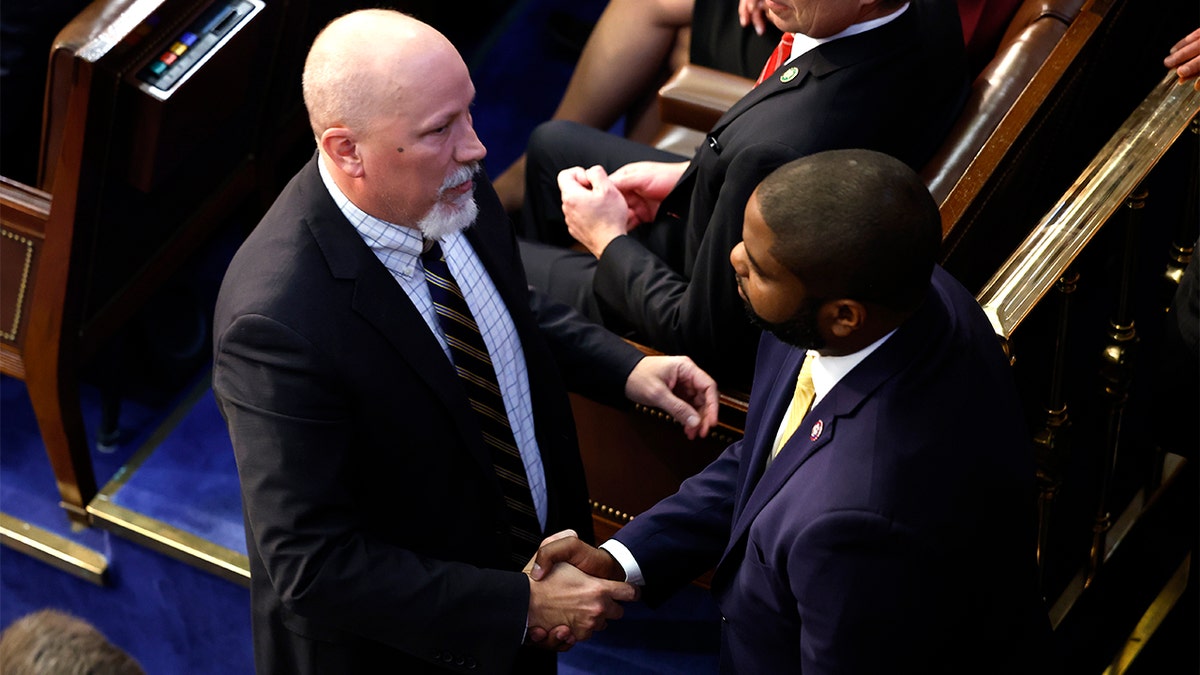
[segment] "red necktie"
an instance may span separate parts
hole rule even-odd
[[[790,56],[795,34],[784,32],[780,42],[771,54],[756,82],[756,86],[760,84],[774,72],[778,68],[786,62]]]

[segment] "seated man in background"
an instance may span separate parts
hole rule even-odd
[[[933,153],[960,109],[968,88],[960,25],[953,2],[938,0],[788,0],[767,5],[774,25],[797,36],[780,66],[764,68],[764,81],[739,101],[717,122],[690,162],[592,129],[565,122],[550,122],[537,127],[530,141],[524,225],[526,237],[538,240],[521,244],[529,282],[616,331],[667,353],[687,353],[728,387],[747,384],[759,332],[742,314],[728,257],[740,236],[738,224],[751,191],[766,174],[789,160],[829,148],[862,147],[885,151],[918,168]],[[572,238],[589,252],[571,251]]]
[[[534,584],[521,570],[547,531],[591,527],[591,515],[566,386],[609,400],[626,397],[677,414],[691,435],[705,433],[716,417],[715,382],[684,357],[649,357],[601,327],[528,290],[509,221],[478,167],[487,152],[475,133],[470,108],[476,90],[456,47],[430,26],[392,10],[363,10],[335,20],[316,37],[304,66],[303,90],[318,153],[290,182],[230,262],[215,310],[213,390],[229,429],[244,499],[257,673],[528,673],[554,672],[554,653],[521,646],[528,627],[569,625],[584,635],[620,613],[619,601],[634,597],[628,584],[597,583],[572,569]]]
[[[535,579],[563,560],[595,575],[643,586],[643,599],[654,605],[714,567],[711,588],[722,615],[722,673],[1029,673],[1037,670],[1050,626],[1037,589],[1034,461],[1012,373],[991,325],[971,294],[935,263],[942,239],[938,208],[915,172],[894,158],[862,149],[817,153],[787,164],[766,178],[746,205],[743,240],[730,256],[747,310],[764,329],[743,439],[662,502],[636,517],[598,550],[568,535],[545,543],[535,558]]]
[[[765,11],[760,0],[610,0],[588,37],[566,89],[551,119],[567,120],[605,131],[625,116],[624,136],[648,144],[660,127],[656,96],[657,89],[684,61],[748,77],[755,77],[780,38],[779,31],[764,20]],[[494,185],[507,212],[518,213],[524,201],[526,156],[522,155],[495,178]]]

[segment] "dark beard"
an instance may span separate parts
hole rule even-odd
[[[825,346],[825,342],[820,336],[817,324],[817,310],[822,302],[811,298],[804,300],[793,316],[779,323],[766,321],[755,312],[749,301],[742,299],[750,321],[758,327],[771,333],[782,342],[803,349],[819,350]]]

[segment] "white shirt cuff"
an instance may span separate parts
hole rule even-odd
[[[602,544],[598,547],[610,552],[624,570],[626,577],[625,582],[640,586],[645,584],[640,568],[629,549],[620,542],[614,539],[610,539]]]

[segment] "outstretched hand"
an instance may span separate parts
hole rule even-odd
[[[620,618],[624,612],[620,603],[637,599],[637,589],[630,584],[590,576],[569,564],[554,564],[546,571],[535,566],[536,577],[530,576],[529,625],[535,627],[556,627],[548,630],[555,639],[563,637],[562,627],[569,627],[570,637],[577,641],[589,639],[595,631],[605,629],[608,620]]]
[[[662,409],[683,425],[687,438],[705,437],[717,420],[718,408],[718,392],[715,380],[686,356],[647,356],[638,363],[628,377],[625,388],[626,397],[631,401]]]
[[[616,581],[624,581],[625,571],[610,553],[602,549],[591,546],[579,539],[574,531],[566,530],[545,539],[531,562],[530,575],[534,580],[541,580],[551,568],[560,563],[566,563],[594,577]]]
[[[559,561],[569,566],[571,558],[577,560],[586,567],[595,569],[594,563],[588,561],[589,552],[598,552],[612,559],[606,552],[590,547],[579,540],[576,531],[568,529],[549,536],[541,542],[542,549],[559,540],[566,540],[563,545],[553,547],[549,553],[542,554],[541,548],[525,567],[523,571],[538,582],[547,577],[547,570],[553,568]],[[577,641],[570,625],[563,624],[552,627],[545,627],[533,624],[533,614],[531,609],[531,623],[526,636],[527,642],[540,648],[564,652],[570,649]],[[616,575],[603,577],[616,581],[623,577],[623,570]]]

